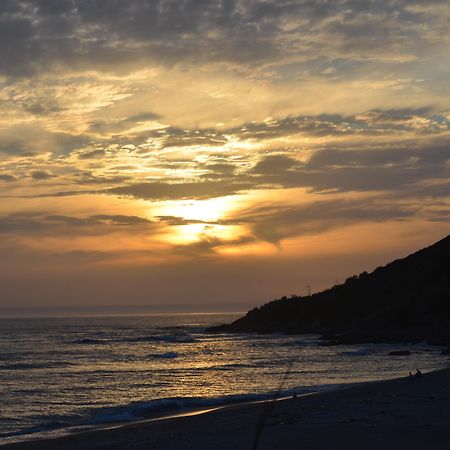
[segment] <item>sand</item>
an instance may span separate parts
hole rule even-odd
[[[82,450],[99,449],[108,450],[189,449],[234,450],[254,448],[255,433],[262,417],[266,418],[259,434],[258,449],[347,450],[445,450],[450,450],[450,369],[425,374],[420,378],[404,378],[379,382],[366,383],[339,390],[268,403],[234,405],[194,416],[137,423],[113,429],[82,433],[57,439],[14,444],[1,447],[1,449],[32,450]]]

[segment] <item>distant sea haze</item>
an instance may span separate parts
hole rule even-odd
[[[321,346],[317,336],[256,335],[252,334],[210,334],[205,331],[208,326],[235,320],[239,315],[188,314],[184,315],[169,315],[12,319],[0,319],[0,444],[37,436],[42,432],[61,434],[74,427],[90,427],[118,421],[129,421],[213,405],[272,397],[277,390],[282,395],[328,389],[355,382],[401,376],[418,367],[425,371],[446,366],[447,359],[440,354],[440,348],[424,345],[344,345],[337,347]],[[389,351],[410,350],[410,356],[389,356]]]

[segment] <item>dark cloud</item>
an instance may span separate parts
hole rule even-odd
[[[232,239],[224,239],[213,236],[209,236],[205,234],[196,241],[192,243],[175,246],[172,252],[187,256],[194,256],[196,257],[214,254],[218,248],[226,246],[238,246],[256,241],[254,236],[243,236]]]
[[[32,151],[31,147],[27,142],[23,142],[17,139],[10,139],[6,138],[0,144],[0,153],[3,153],[7,155],[28,156],[33,156],[34,152]]]
[[[271,174],[275,173],[284,172],[288,170],[297,165],[298,165],[298,161],[294,159],[284,155],[271,155],[262,159],[257,163],[253,169],[254,172],[258,174]]]
[[[143,112],[131,115],[131,116],[126,119],[128,122],[133,123],[141,123],[147,121],[156,120],[161,118],[161,116],[160,115],[153,112],[146,111],[148,112]]]
[[[158,139],[162,139],[164,147],[175,147],[197,145],[207,146],[205,145],[216,146],[226,143],[228,139],[225,135],[212,128],[208,129],[192,129],[194,130],[183,129],[176,127],[168,127],[161,129],[157,129],[147,135]]]
[[[211,198],[234,194],[241,191],[252,188],[252,184],[243,180],[229,180],[225,181],[207,181],[178,183],[156,182],[141,183],[113,188],[105,192],[120,195],[122,195],[149,200],[155,200],[184,199],[191,198],[202,199]]]
[[[141,113],[132,115],[129,117],[117,119],[103,120],[97,120],[96,122],[92,122],[89,126],[89,131],[101,134],[106,133],[117,133],[129,129],[129,128],[148,121],[153,121],[158,119],[161,117],[157,114],[152,112],[143,112]]]
[[[118,225],[136,225],[149,224],[153,222],[149,220],[141,217],[136,216],[116,215],[95,215],[90,217],[91,219],[106,223]]]
[[[450,130],[450,123],[445,115],[434,114],[431,107],[426,107],[415,109],[404,109],[374,110],[361,114],[350,116],[320,114],[316,116],[290,116],[278,119],[273,119],[263,122],[256,122],[248,123],[240,127],[227,130],[224,134],[232,134],[238,136],[242,139],[252,139],[256,140],[269,139],[275,139],[280,137],[299,134],[304,135],[322,137],[328,136],[333,137],[348,135],[372,135],[377,136],[383,133],[390,133],[410,131],[421,133],[443,132]]]
[[[269,121],[260,123],[248,123],[241,127],[230,130],[230,132],[239,136],[244,139],[253,139],[257,140],[266,139],[272,139],[290,135],[301,134],[316,136],[333,136],[347,134],[353,134],[360,132],[360,128],[352,127],[347,118],[336,115],[331,117],[323,116],[302,116],[288,117],[280,119],[273,119]]]
[[[308,162],[303,163],[283,155],[268,156],[259,161],[251,171],[256,174],[253,179],[254,183],[262,185],[267,184],[284,188],[295,187],[301,187],[310,189],[314,191],[385,191],[406,189],[410,190],[424,181],[429,181],[439,178],[448,178],[450,174],[448,163],[450,159],[450,143],[446,138],[433,143],[404,143],[403,147],[385,146],[350,149],[328,148],[314,152]]]
[[[97,185],[95,184],[104,185],[114,185],[118,184],[123,183],[131,179],[132,177],[125,175],[102,175],[94,174],[88,171],[83,171],[75,176],[75,180],[77,184],[82,185]]]
[[[46,99],[41,99],[27,103],[23,105],[24,110],[28,112],[37,116],[46,116],[55,113],[60,112],[64,110],[59,104],[57,100],[53,98],[44,98]]]
[[[200,164],[197,166],[201,169],[208,171],[200,176],[201,179],[220,180],[225,178],[226,179],[235,176],[236,167],[234,164],[226,163],[215,163],[211,164]]]
[[[393,203],[389,203],[375,199],[364,199],[352,200],[337,199],[315,202],[310,204],[291,206],[263,206],[247,212],[240,212],[239,220],[250,225],[255,236],[259,239],[277,244],[283,239],[296,236],[320,233],[334,228],[357,223],[368,222],[379,223],[392,220],[405,220],[417,214],[418,208],[409,207]]]
[[[153,223],[150,220],[136,216],[116,215],[94,215],[84,218],[79,218],[70,216],[58,215],[51,215],[45,217],[46,220],[56,223],[61,223],[72,226],[89,226],[102,224],[117,225],[140,225]]]
[[[410,11],[415,2],[400,0],[393,2],[375,2],[356,0],[337,0],[333,2],[274,0],[262,2],[226,0],[188,0],[181,2],[166,0],[143,1],[137,0],[120,1],[116,0],[24,0],[20,2],[5,0],[1,2],[0,21],[0,54],[3,74],[24,75],[57,64],[64,64],[70,67],[103,67],[115,70],[127,65],[138,67],[149,61],[172,65],[179,62],[228,61],[244,64],[273,60],[283,55],[299,54],[305,58],[316,59],[320,53],[330,58],[343,53],[360,55],[364,59],[387,53],[400,54],[414,53],[415,48],[426,42],[426,27],[434,17],[430,12]],[[294,23],[287,32],[284,26],[290,19]],[[430,6],[443,2],[429,1]]]
[[[50,173],[50,172],[43,170],[36,170],[31,172],[31,177],[35,180],[39,181],[42,180],[46,180],[55,177],[55,175]]]
[[[98,150],[94,150],[83,153],[80,153],[78,156],[79,159],[91,159],[100,158],[106,155],[106,151],[103,149],[96,149]]]
[[[81,134],[79,135],[73,135],[68,133],[58,132],[51,132],[39,125],[35,124],[19,125],[4,128],[0,134],[0,153],[8,155],[25,157],[49,152],[55,154],[63,155],[68,154],[74,150],[83,146],[90,142],[90,138]]]
[[[161,216],[155,216],[158,220],[172,226],[181,226],[193,224],[204,224],[206,229],[210,225],[235,225],[243,222],[238,219],[227,219],[211,220],[205,221],[207,220],[188,219],[178,216],[166,215]]]
[[[406,165],[411,168],[415,167],[426,167],[427,164],[438,165],[444,164],[450,160],[450,139],[444,139],[434,142],[427,142],[419,143],[405,141],[401,146],[396,145],[374,146],[368,145],[366,149],[361,145],[362,148],[352,148],[347,150],[338,148],[335,149],[331,148],[318,151],[313,154],[307,165],[308,169],[340,167],[365,167],[369,166],[374,167],[381,166]]]
[[[136,216],[116,215],[96,215],[85,217],[78,217],[61,215],[12,214],[14,215],[4,216],[0,217],[0,233],[28,233],[36,235],[41,234],[54,236],[55,234],[60,235],[99,235],[103,234],[108,230],[111,232],[119,229],[133,227],[147,227],[151,226],[155,223],[145,218]]]
[[[7,182],[12,182],[17,180],[17,178],[12,175],[8,174],[0,174],[0,180]]]
[[[165,215],[163,216],[156,216],[156,219],[165,223],[172,226],[180,226],[192,224],[207,224],[212,222],[206,222],[202,220],[188,219],[182,218],[184,217],[174,216],[169,216]]]
[[[415,186],[411,186],[406,190],[399,191],[395,192],[391,192],[390,195],[392,198],[404,200],[409,199],[423,200],[425,198],[440,199],[445,198],[450,196],[450,182],[446,180],[450,177],[446,176],[445,181],[437,180],[429,180],[432,182],[424,183],[419,183]]]
[[[429,116],[433,112],[431,106],[425,106],[427,107],[415,108],[387,109],[385,110],[379,109],[375,109],[369,112],[364,115],[368,120],[370,122],[386,122],[390,123],[398,121],[399,122],[404,122],[412,119],[416,117]]]

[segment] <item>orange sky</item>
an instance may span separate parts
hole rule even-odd
[[[450,217],[450,83],[450,7],[447,1],[300,1],[137,1],[28,0],[20,2],[5,1],[0,4],[0,259],[0,314],[107,311],[242,310],[279,296],[306,293],[306,284],[315,292],[351,275],[403,256],[448,234]]]

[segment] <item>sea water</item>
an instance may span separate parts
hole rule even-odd
[[[359,382],[404,376],[418,368],[424,371],[447,367],[449,359],[441,354],[441,349],[424,344],[407,345],[365,344],[360,345],[322,346],[318,336],[308,335],[303,336],[209,333],[205,331],[208,326],[232,321],[241,314],[174,314],[133,316],[11,319],[0,319],[0,444],[36,437],[45,432],[59,433],[120,422],[132,421],[215,405],[268,398],[278,395],[300,394]],[[411,356],[388,356],[393,350],[411,350]]]

